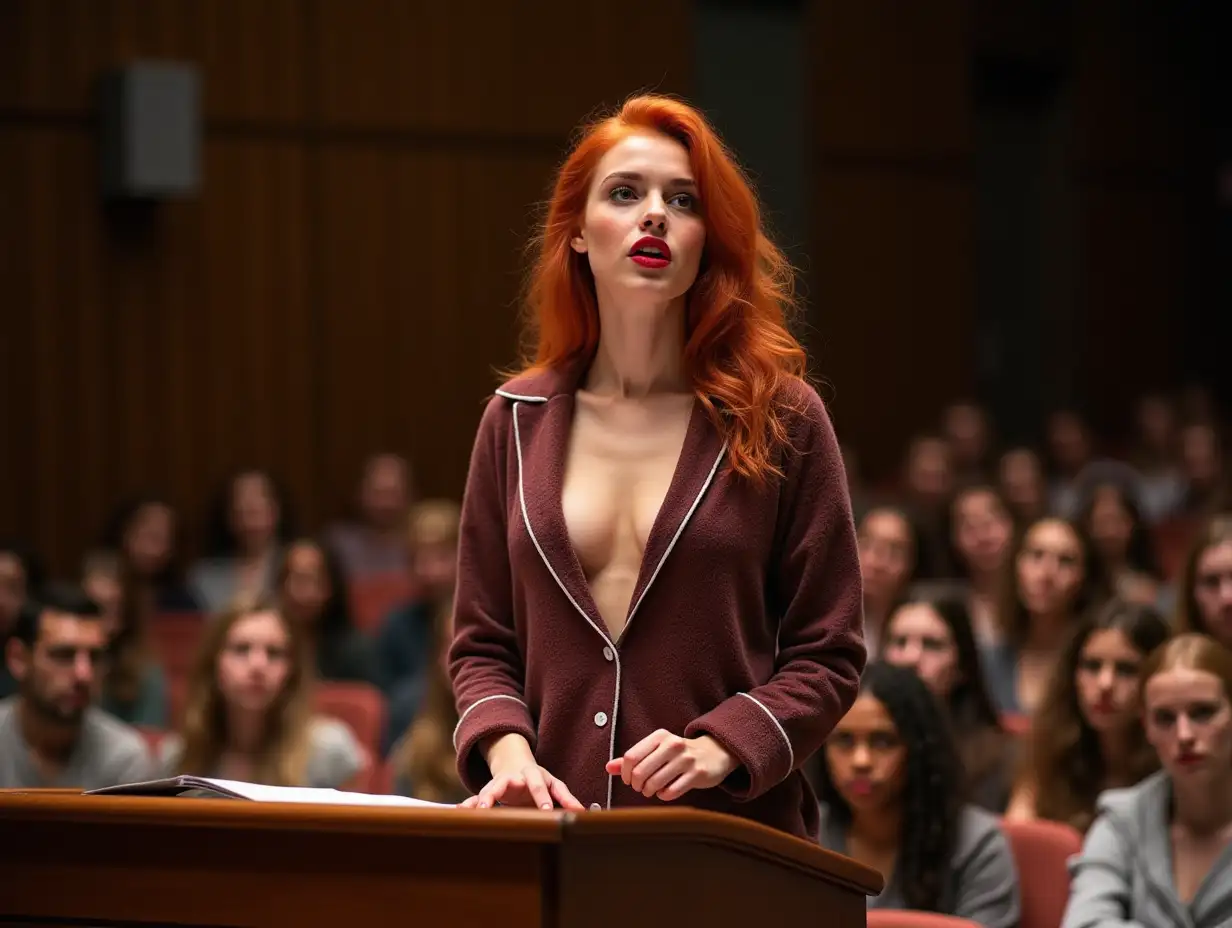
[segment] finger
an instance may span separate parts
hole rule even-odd
[[[519,776],[500,776],[492,780],[482,788],[478,796],[478,804],[480,808],[488,808],[506,799],[510,793],[523,785]]]
[[[657,798],[668,803],[677,800],[693,789],[696,776],[695,771],[688,771],[656,794]]]
[[[457,807],[461,808],[474,809],[479,807],[479,799],[478,795],[473,795],[460,802]]]
[[[683,742],[678,739],[665,739],[651,754],[635,766],[630,777],[629,784],[633,789],[640,792],[644,790],[647,780],[671,761],[683,754]]]
[[[605,769],[606,773],[610,775],[619,775],[622,769],[623,761],[623,757],[617,757],[606,762]]]
[[[586,808],[571,792],[563,781],[555,777],[551,777],[549,788],[552,795],[562,808],[573,811],[582,811]]]
[[[543,775],[541,768],[531,767],[524,772],[526,787],[535,805],[543,810],[550,810],[554,807],[551,794]]]
[[[670,759],[665,763],[652,775],[646,778],[644,783],[639,791],[647,798],[653,797],[687,773],[691,767],[690,759],[686,756],[680,755]]]
[[[621,772],[622,781],[627,785],[632,785],[631,780],[634,768],[657,748],[670,733],[660,729],[644,738],[623,754]]]

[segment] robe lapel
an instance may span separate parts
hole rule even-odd
[[[564,517],[562,496],[566,458],[570,436],[574,401],[572,395],[558,395],[543,403],[519,403],[515,411],[520,452],[521,490],[523,496],[526,525],[545,563],[576,611],[607,641],[611,640],[593,599],[590,588],[570,540]]]

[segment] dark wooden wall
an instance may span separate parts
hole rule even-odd
[[[624,42],[626,5],[615,0],[543,0],[475,5],[384,0],[4,0],[0,5],[0,434],[0,534],[21,533],[68,572],[117,497],[150,484],[168,490],[194,522],[221,475],[241,463],[270,467],[285,480],[308,526],[335,515],[347,504],[362,458],[379,449],[410,454],[426,493],[459,493],[474,428],[495,367],[514,360],[515,302],[534,213],[575,124],[595,109],[643,88],[686,92],[692,67],[689,2],[674,0],[656,4],[656,42]],[[199,197],[146,210],[104,210],[96,181],[95,80],[108,67],[147,57],[195,62],[203,71],[205,100],[204,189]]]
[[[971,72],[971,5],[969,0],[947,0],[926,4],[901,4],[888,0],[818,0],[812,5],[814,184],[815,203],[811,290],[814,296],[819,372],[831,385],[830,393],[839,434],[858,450],[861,460],[882,476],[897,458],[908,435],[934,421],[942,404],[973,388],[974,350],[972,326],[975,293],[974,190]]]

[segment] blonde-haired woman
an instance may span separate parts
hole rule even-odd
[[[408,539],[417,597],[396,608],[386,617],[374,649],[379,666],[380,681],[389,702],[389,721],[385,742],[387,746],[403,735],[429,698],[440,636],[440,629],[447,628],[452,612],[457,570],[457,554],[460,508],[455,501],[444,499],[430,499],[419,502],[413,507],[408,520]]]
[[[312,675],[300,633],[273,608],[259,605],[230,609],[208,625],[189,683],[181,735],[164,740],[161,752],[167,771],[273,785],[336,788],[349,785],[370,762],[349,729],[341,722],[312,714]]]

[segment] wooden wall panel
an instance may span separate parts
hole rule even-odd
[[[811,289],[818,347],[817,371],[827,382],[839,436],[859,449],[861,461],[875,479],[894,474],[906,439],[917,430],[934,425],[943,405],[972,387],[974,378],[974,182],[970,75],[971,9],[967,0],[955,0],[918,7],[881,0],[860,4],[815,0],[811,7],[814,220]]]
[[[101,70],[143,58],[195,62],[207,77],[204,102],[209,118],[285,122],[304,118],[306,73],[303,60],[306,24],[300,0],[165,0],[154,3],[142,0],[5,0],[0,10],[0,109],[33,114],[87,114],[93,110],[95,84]]]
[[[10,453],[1,457],[0,534],[29,537],[61,572],[71,572],[121,494],[153,484],[179,500],[195,530],[218,479],[238,464],[269,467],[285,480],[307,527],[314,528],[349,503],[362,458],[386,447],[411,454],[428,493],[458,493],[482,400],[494,384],[493,369],[513,361],[517,294],[534,213],[577,120],[642,88],[686,91],[691,67],[690,0],[672,0],[656,10],[663,53],[639,55],[611,37],[625,11],[612,0],[580,5],[568,0],[486,8],[480,21],[464,6],[382,0],[102,0],[0,2],[0,169],[12,194],[0,216],[0,421]],[[103,68],[150,57],[198,63],[207,114],[201,195],[144,207],[104,208],[97,186],[93,88]]]
[[[621,40],[633,26],[627,4],[618,0],[592,0],[582,3],[548,0],[484,4],[481,16],[473,5],[392,0],[316,0],[318,51],[314,69],[320,80],[321,114],[325,126],[384,127],[507,137],[563,136],[596,107],[617,104],[624,96],[643,89],[681,91],[687,87],[691,61],[691,3],[681,0],[655,4],[653,45]]]

